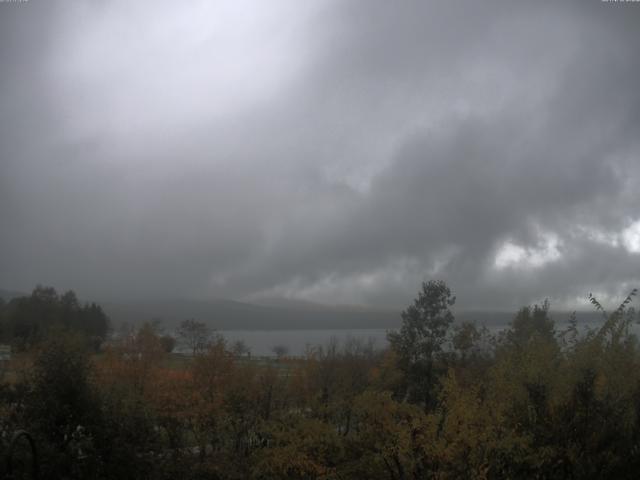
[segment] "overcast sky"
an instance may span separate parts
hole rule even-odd
[[[251,299],[281,297],[327,303],[402,306],[414,298],[423,279],[446,279],[463,306],[509,308],[548,297],[558,306],[573,306],[591,291],[611,300],[640,283],[640,3],[586,1],[299,1],[32,0],[16,3],[0,2],[0,289],[29,290],[38,283],[74,289],[84,298],[181,297]]]

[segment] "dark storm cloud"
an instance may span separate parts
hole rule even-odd
[[[159,2],[128,9],[124,1],[95,4],[32,1],[26,4],[0,4],[2,72],[0,76],[1,157],[0,212],[2,222],[0,286],[26,289],[40,281],[94,296],[211,296],[241,298],[285,296],[335,303],[406,304],[424,278],[446,278],[467,306],[511,306],[548,297],[570,305],[589,291],[615,294],[640,282],[640,240],[635,241],[640,170],[640,94],[634,83],[640,72],[637,54],[639,9],[633,4],[534,2],[516,5],[511,2],[320,2],[316,3],[278,2],[268,12],[249,2],[208,6]]]

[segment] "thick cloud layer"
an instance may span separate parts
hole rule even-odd
[[[640,4],[629,2],[439,2],[334,1],[220,2],[32,1],[0,4],[0,287],[23,290],[43,282],[93,297],[285,297],[323,302],[402,306],[411,299],[424,279],[443,278],[451,284],[463,305],[471,307],[509,307],[550,297],[559,305],[573,306],[592,290],[607,299],[640,284],[640,56]]]

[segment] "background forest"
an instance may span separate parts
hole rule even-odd
[[[424,282],[415,302],[402,312],[402,329],[388,334],[390,347],[383,352],[357,340],[310,349],[304,358],[256,359],[216,335],[193,349],[194,356],[177,356],[154,325],[148,323],[115,340],[104,341],[109,321],[98,305],[80,305],[73,293],[58,295],[53,289],[37,288],[32,295],[1,304],[2,337],[14,344],[14,356],[4,368],[0,392],[0,453],[7,455],[12,432],[25,428],[35,440],[41,478],[150,479],[328,479],[636,478],[640,465],[640,346],[631,328],[638,316],[630,306],[635,290],[610,314],[591,296],[592,305],[604,315],[599,329],[581,329],[574,316],[565,330],[557,330],[546,303],[520,309],[506,330],[495,336],[471,323],[456,323],[452,310],[456,300],[447,285],[439,281]],[[14,474],[27,473],[32,462],[24,440],[13,449]]]

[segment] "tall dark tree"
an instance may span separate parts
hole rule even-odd
[[[92,369],[84,338],[76,333],[71,333],[63,329],[55,328],[50,337],[38,347],[34,361],[29,393],[26,399],[26,410],[31,428],[36,436],[42,456],[42,463],[45,478],[70,478],[79,467],[87,453],[93,449],[92,438],[100,430],[101,416],[100,403],[91,381]]]
[[[523,347],[528,342],[533,339],[546,340],[550,342],[555,342],[555,334],[554,323],[549,314],[550,305],[547,299],[541,305],[537,305],[524,307],[518,312],[506,333],[508,342],[513,345]]]
[[[412,305],[402,312],[402,326],[399,332],[392,332],[388,333],[388,339],[399,360],[399,367],[404,372],[406,379],[406,395],[408,399],[423,404],[426,410],[433,405],[434,399],[434,385],[437,375],[437,365],[449,328],[454,320],[454,316],[450,309],[455,303],[455,298],[444,281],[430,281],[422,283],[422,289]]]

